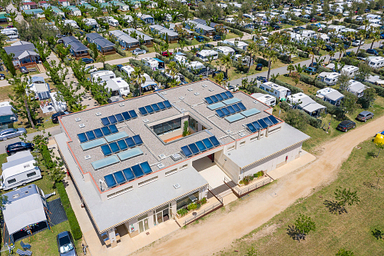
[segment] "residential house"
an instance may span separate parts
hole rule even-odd
[[[320,116],[321,113],[326,110],[326,107],[318,103],[306,94],[300,92],[293,95],[288,96],[287,98],[287,102],[294,108],[296,108],[304,111],[311,116],[316,117]]]
[[[32,17],[36,19],[45,18],[45,15],[43,10],[41,9],[31,9],[27,10],[23,10],[23,14],[24,13],[27,15],[32,15]]]
[[[202,35],[209,36],[213,35],[215,33],[215,29],[211,27],[195,22],[197,21],[188,20],[185,25],[187,29],[189,29],[194,31]]]
[[[67,36],[69,37],[64,37],[59,40],[59,42],[63,42],[65,47],[71,46],[70,51],[71,55],[77,58],[89,57],[89,55],[88,48],[83,44],[76,38],[73,36]]]
[[[327,87],[317,91],[316,96],[323,100],[328,102],[332,104],[333,105],[338,106],[340,105],[342,100],[344,97],[345,96],[338,91],[332,88],[328,87]]]
[[[33,2],[23,2],[20,8],[22,10],[20,11],[27,10],[37,9],[38,7],[37,3]]]
[[[143,44],[147,46],[152,46],[153,44],[153,38],[142,32],[133,28],[127,28],[122,30],[124,31],[124,32],[134,38],[138,40],[140,44]]]
[[[67,19],[65,19],[64,22],[64,26],[69,25],[76,29],[80,28],[79,27],[76,21]]]
[[[106,39],[99,34],[97,33],[90,33],[86,35],[86,38],[89,43],[95,43],[98,50],[99,51],[103,54],[112,54],[116,52],[114,46],[115,48],[115,44]]]
[[[194,32],[190,30],[180,26],[181,29],[187,33],[187,34],[186,38],[189,39],[193,39],[194,37]],[[170,26],[169,29],[173,31],[177,32],[176,27],[177,26],[173,23],[170,23],[169,26]]]
[[[130,50],[139,47],[139,42],[137,39],[133,38],[127,34],[119,30],[114,30],[109,32],[109,35],[115,39],[120,45],[124,50]]]
[[[69,7],[70,5],[70,1],[68,0],[58,0],[59,5],[61,5],[63,7]]]
[[[13,63],[16,68],[18,68],[22,66],[29,67],[35,67],[38,62],[40,61],[40,57],[38,53],[36,51],[35,47],[32,43],[24,41],[19,41],[15,43],[14,43],[10,46],[4,48],[7,54],[12,54],[14,55],[13,59]]]
[[[85,24],[86,25],[92,28],[93,29],[98,28],[99,26],[96,20],[92,18],[84,18],[83,21]]]
[[[18,121],[18,117],[13,110],[13,108],[9,101],[5,101],[7,102],[0,102],[0,128],[1,130],[5,129],[10,128],[12,127],[14,122]]]
[[[75,16],[81,16],[81,11],[75,6],[67,6],[67,7],[70,11],[70,15]]]
[[[55,6],[50,6],[55,15],[58,16],[65,17],[65,13],[57,7]]]
[[[151,25],[150,28],[154,33],[160,35],[161,38],[165,40],[168,40],[169,43],[173,43],[177,42],[178,38],[178,33],[162,26],[160,25]]]
[[[145,14],[140,14],[138,15],[139,17],[144,23],[149,24],[154,24],[154,18],[152,16]]]
[[[126,12],[129,11],[129,6],[126,4],[116,0],[114,0],[110,2],[113,6],[118,6],[120,11]]]

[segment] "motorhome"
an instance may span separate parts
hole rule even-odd
[[[336,84],[340,75],[339,73],[333,72],[321,72],[318,76],[318,78],[317,79],[327,84],[327,85],[331,85],[331,86]]]
[[[291,93],[291,91],[287,88],[279,85],[272,82],[266,82],[259,85],[257,86],[261,89],[267,92],[280,100],[283,100],[287,98]]]
[[[64,26],[69,25],[76,29],[80,28],[79,27],[76,21],[72,20],[64,20]]]
[[[370,24],[382,25],[382,23],[380,19],[372,19],[368,20]]]
[[[230,55],[231,57],[234,53],[235,55],[235,50],[228,46],[219,46],[215,48],[216,51],[225,55]]]
[[[121,71],[127,74],[129,78],[130,76],[131,78],[131,73],[134,72],[134,68],[131,66],[125,66],[121,68]]]
[[[144,58],[141,60],[144,64],[144,65],[148,66],[153,70],[164,69],[165,67],[165,65],[163,61],[159,59],[155,58],[147,57],[148,58]]]
[[[251,97],[269,106],[273,106],[272,107],[276,105],[276,98],[270,95],[265,94],[261,93],[254,93],[250,95],[252,96]]]
[[[346,65],[342,68],[341,73],[342,74],[344,74],[350,77],[355,77],[355,76],[359,70],[359,68],[355,66],[351,65]]]
[[[113,71],[107,70],[102,70],[95,72],[91,73],[91,81],[94,82],[102,83],[114,78],[116,78],[116,76]]]
[[[209,61],[210,57],[211,58],[214,60],[218,59],[218,52],[213,50],[203,50],[198,52],[197,52],[196,56],[204,61]]]
[[[29,183],[38,179],[42,178],[41,171],[33,157],[29,151],[29,154],[23,157],[3,164],[2,167],[2,174],[0,177],[0,189],[7,190]],[[22,153],[25,154],[25,152],[20,152],[16,154]]]
[[[371,56],[367,58],[368,62],[368,65],[373,68],[380,68],[384,66],[384,57],[381,57]]]
[[[115,27],[119,26],[119,24],[118,20],[114,19],[116,18],[110,17],[108,19],[108,23],[110,26],[114,26]]]
[[[232,41],[234,42],[225,40],[222,42],[225,44],[227,44],[231,46],[239,48],[243,50],[246,50],[248,46],[248,44],[242,41]]]
[[[339,106],[341,103],[341,101],[344,97],[345,96],[338,91],[334,89],[329,87],[325,87],[325,88],[318,90],[316,94],[317,97],[332,104],[332,105]]]

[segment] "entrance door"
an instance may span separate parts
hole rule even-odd
[[[144,219],[139,221],[139,227],[140,233],[145,231],[149,229],[148,220],[148,218],[146,218]]]

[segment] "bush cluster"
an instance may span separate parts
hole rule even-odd
[[[292,94],[297,94],[295,93],[304,92],[301,89],[291,85],[287,83],[283,82],[279,80],[275,80],[275,83],[279,85],[283,86],[287,88],[291,91]]]

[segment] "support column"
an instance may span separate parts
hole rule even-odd
[[[117,246],[116,236],[115,231],[116,230],[112,229],[108,231],[108,233],[109,241],[111,242],[111,246],[112,248]]]

